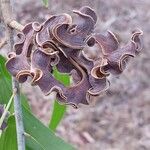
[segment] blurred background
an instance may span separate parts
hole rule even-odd
[[[73,9],[78,9],[86,4],[96,10],[98,21],[96,26],[96,30],[102,32],[106,32],[107,30],[111,30],[119,35],[121,41],[126,42],[130,39],[131,33],[134,29],[139,28],[144,31],[144,49],[139,56],[130,61],[127,68],[121,76],[117,77],[110,77],[111,84],[110,89],[97,101],[91,106],[80,106],[79,109],[75,109],[70,106],[68,108],[65,116],[57,130],[57,134],[80,150],[133,150],[150,150],[150,76],[150,4],[150,0],[61,0],[49,0],[49,5],[48,9],[44,7],[41,0],[15,0],[15,6],[14,10],[18,21],[24,25],[29,22],[34,21],[44,22],[50,15],[52,15],[65,12],[71,14]],[[53,97],[49,96],[45,97],[37,87],[31,87],[29,83],[25,83],[22,87],[23,92],[27,95],[32,108],[33,113],[45,124],[47,125],[51,115],[53,103]]]

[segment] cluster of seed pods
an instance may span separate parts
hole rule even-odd
[[[110,74],[120,74],[125,68],[128,61],[130,57],[133,57],[141,51],[142,47],[141,37],[142,33],[140,30],[133,32],[130,40],[125,46],[120,46],[119,42],[117,38],[114,33],[107,31],[106,34],[96,33],[94,31],[97,20],[97,16],[94,10],[89,7],[85,6],[78,10],[73,11],[77,16],[73,18],[68,14],[64,14],[56,15],[52,16],[43,23],[41,24],[34,22],[27,24],[24,28],[22,32],[18,34],[19,41],[14,45],[14,51],[8,55],[8,59],[6,66],[10,73],[21,83],[25,82],[30,75],[31,79],[31,85],[37,85],[45,95],[47,95],[54,91],[58,94],[56,94],[58,100],[60,103],[69,104],[77,108],[79,103],[85,104],[89,104],[93,97],[99,96],[103,91],[107,90],[109,86],[109,82],[107,78]],[[55,79],[53,75],[53,70],[55,66],[59,72],[69,74],[72,78],[72,84],[67,87]],[[96,51],[96,55],[92,53]]]

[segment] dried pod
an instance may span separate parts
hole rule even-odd
[[[6,66],[9,71],[13,76],[17,78],[20,83],[25,82],[29,75],[32,79],[31,84],[34,86],[38,86],[45,95],[49,94],[54,91],[57,93],[56,95],[59,102],[65,104],[71,105],[76,108],[77,108],[80,103],[88,105],[92,100],[92,97],[96,97],[100,95],[107,90],[110,84],[107,78],[111,74],[118,74],[122,73],[126,66],[129,58],[136,56],[143,48],[142,37],[142,31],[138,30],[133,32],[130,41],[125,45],[121,47],[118,39],[112,31],[107,31],[104,35],[100,33],[95,33],[94,30],[97,20],[97,16],[94,10],[87,6],[77,10],[72,11],[77,15],[74,19],[68,14],[63,14],[52,16],[43,23],[41,24],[35,22],[27,24],[21,33],[18,34],[19,41],[14,44],[14,52],[12,52],[8,55],[8,59]],[[72,77],[73,82],[71,86],[66,87],[61,83],[55,79],[52,73],[55,65],[59,71],[63,73],[66,73]]]
[[[132,35],[131,39],[127,44],[122,47],[119,47],[119,43],[117,39],[113,33],[109,32],[108,33],[106,36],[103,36],[100,34],[95,35],[95,38],[98,43],[102,49],[102,53],[103,53],[105,59],[107,59],[107,61],[108,65],[104,65],[106,66],[104,67],[106,71],[116,74],[122,73],[126,66],[126,62],[127,62],[129,57],[134,57],[142,50],[143,46],[141,39],[142,31],[138,30],[140,31],[135,31]]]

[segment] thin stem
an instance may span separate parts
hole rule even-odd
[[[12,0],[0,0],[1,2],[1,9],[2,13],[1,11],[3,18],[0,19],[3,19],[4,23],[8,25],[6,26],[8,26],[19,31],[22,31],[24,27],[24,26],[19,23],[13,18],[12,7],[10,1]],[[13,0],[12,1],[13,3]]]
[[[4,106],[4,111],[0,119],[0,128],[1,128],[2,125],[4,121],[8,111],[10,107],[14,97],[16,93],[16,92],[15,90],[11,97],[6,107],[6,109]],[[0,137],[1,139],[2,130],[0,129]]]
[[[0,49],[2,49],[4,45],[5,46],[7,43],[6,37],[3,39],[2,40],[0,43]]]
[[[15,90],[11,97],[5,109],[4,110],[4,111],[0,119],[0,129],[5,118],[10,107],[13,99],[16,93],[16,92]]]
[[[17,22],[18,21],[13,20],[7,24],[10,26],[10,27],[19,31],[22,31],[24,28],[24,26]]]
[[[15,79],[16,78],[12,78],[12,81],[13,91],[16,90],[16,95],[14,97],[14,104],[15,118],[16,124],[17,138],[18,150],[25,150],[25,141],[24,130],[23,121],[21,105],[20,97],[20,93],[19,84]],[[10,3],[10,0],[1,0],[1,8],[4,21],[4,22],[6,26],[7,38],[7,42],[10,48],[11,51],[13,49],[14,41],[14,37],[13,39],[14,34],[13,29],[14,28],[11,24],[12,21],[14,20],[12,16],[13,12],[12,14],[12,7]]]
[[[12,81],[13,89],[17,88],[15,89],[17,89],[17,93],[15,97],[14,98],[14,104],[15,118],[16,122],[17,138],[18,146],[18,150],[25,150],[25,141],[24,130],[23,119],[22,114],[22,110],[20,98],[20,93],[19,84],[13,77],[13,83]]]

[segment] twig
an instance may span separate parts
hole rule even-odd
[[[8,24],[10,27],[19,31],[22,31],[24,27],[24,26],[17,22],[18,21],[12,20],[10,21],[12,22],[8,22]]]
[[[10,27],[19,31],[22,31],[24,27],[24,26],[19,23],[13,19],[12,9],[10,4],[10,0],[1,0],[1,7],[3,18],[3,19],[5,23],[6,24]]]
[[[7,38],[6,37],[3,39],[2,40],[0,43],[0,49],[4,47],[2,46],[5,46],[7,43]]]
[[[15,90],[11,97],[5,109],[4,110],[4,111],[0,119],[0,129],[1,127],[1,126],[7,114],[8,110],[9,109],[13,99],[16,93],[16,92]]]
[[[0,129],[2,125],[6,116],[11,105],[13,99],[16,93],[16,91],[14,91],[5,109],[4,110],[4,111],[0,119]],[[1,130],[0,132],[0,138],[1,136]]]
[[[13,91],[16,90],[16,95],[14,97],[14,108],[15,114],[16,126],[17,136],[18,150],[25,150],[25,143],[24,128],[23,123],[22,112],[20,98],[20,94],[19,83],[14,79],[16,78],[12,78],[12,81]],[[7,37],[8,37],[7,41],[8,45],[9,43],[10,49],[13,49],[14,40],[13,37],[14,35],[13,28],[17,27],[18,28],[17,24],[16,26],[16,20],[14,23],[13,19],[14,20],[12,16],[12,8],[10,2],[10,0],[1,0],[1,8],[4,21],[5,25],[6,25]]]
[[[17,134],[18,150],[25,150],[25,141],[24,130],[23,119],[22,114],[22,110],[20,98],[20,93],[19,84],[13,77],[13,83],[12,81],[13,87],[13,89],[16,89],[17,87],[17,93],[15,97],[14,98],[14,106],[15,116],[16,124]]]

